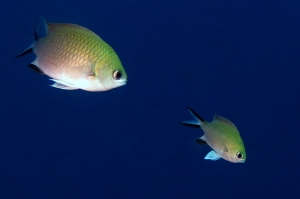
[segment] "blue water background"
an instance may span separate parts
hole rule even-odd
[[[162,0],[144,1],[140,0],[58,1],[27,1],[7,0],[0,3],[1,30],[0,107],[0,198],[106,198],[150,199],[167,198],[300,198],[299,179],[299,125],[300,111],[299,106],[300,38],[300,2],[296,0],[283,1],[273,0],[258,1],[190,0]],[[40,15],[52,22],[80,24],[94,31],[113,47],[118,54],[128,74],[128,85],[110,91],[94,93],[79,90],[68,91],[52,88],[47,77],[39,75],[26,66],[35,59],[34,53],[18,59],[13,57],[33,43],[33,29]],[[211,149],[194,142],[202,135],[202,131],[180,125],[180,121],[192,119],[185,106],[190,106],[209,122],[217,114],[232,120],[239,129],[247,150],[247,162],[243,164],[233,164],[223,160],[209,161],[202,159]]]

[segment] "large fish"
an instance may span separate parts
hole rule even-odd
[[[217,160],[221,158],[234,163],[244,163],[246,160],[246,154],[243,142],[241,138],[238,130],[234,124],[229,120],[225,118],[219,116],[215,116],[213,121],[210,123],[201,118],[197,113],[190,108],[188,108],[195,120],[193,121],[186,121],[182,122],[184,125],[193,127],[200,128],[204,131],[204,135],[197,140],[197,143],[202,144],[208,144],[213,150],[206,155],[205,159],[213,160]]]
[[[93,32],[81,26],[73,24],[54,24],[43,20],[46,26],[46,36],[40,39],[35,29],[34,35],[35,37],[35,41],[30,47],[16,57],[20,57],[28,53],[33,52],[37,55],[36,59],[28,66],[41,73],[51,77],[54,82],[53,87],[69,90],[80,89],[88,91],[106,91],[126,84],[127,79],[127,75],[117,55],[113,49],[97,35]]]

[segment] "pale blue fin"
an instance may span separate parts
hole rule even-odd
[[[206,155],[204,159],[206,159],[213,160],[213,161],[217,160],[221,158],[216,152],[212,150],[213,151],[211,151]]]
[[[201,125],[204,121],[196,112],[191,109],[192,108],[187,107],[192,116],[193,116],[194,120],[192,121],[185,121],[181,123],[184,124],[184,125],[193,127],[200,128]]]
[[[197,128],[200,128],[200,122],[198,121],[183,121],[182,123],[183,125]]]

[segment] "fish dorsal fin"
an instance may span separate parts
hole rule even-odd
[[[76,24],[64,23],[51,23],[45,20],[47,28],[47,33],[49,32],[53,32],[59,30],[66,29],[67,27],[68,31],[73,30],[77,32],[78,31],[80,31],[90,35],[91,36],[96,37],[100,37],[92,31],[82,26]]]
[[[215,160],[219,160],[221,158],[216,152],[212,150],[213,151],[211,151],[206,155],[204,159],[207,159],[215,161]]]
[[[215,115],[214,120],[216,122],[223,124],[225,124],[234,128],[236,128],[236,126],[229,120],[223,117]]]

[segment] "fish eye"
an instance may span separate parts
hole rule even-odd
[[[241,159],[242,157],[243,159],[243,154],[239,152],[236,154],[237,158]]]
[[[113,77],[116,81],[117,80],[121,79],[122,75],[122,72],[119,70],[115,70],[113,73]]]

